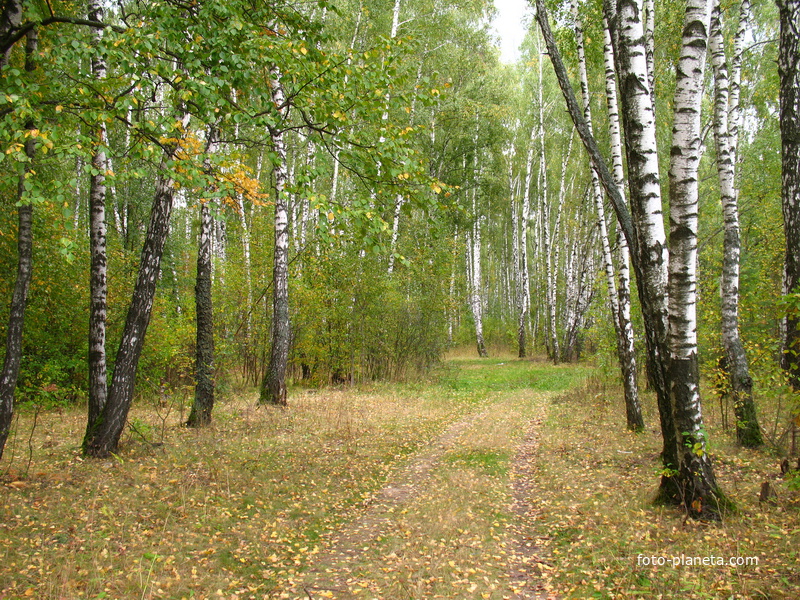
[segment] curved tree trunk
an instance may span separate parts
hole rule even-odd
[[[644,316],[649,371],[658,402],[663,441],[662,461],[664,465],[659,494],[660,499],[684,504],[689,514],[714,517],[718,508],[714,502],[719,496],[705,449],[698,391],[696,384],[696,351],[687,340],[695,334],[691,321],[693,305],[685,303],[694,292],[692,277],[679,267],[688,265],[692,247],[696,247],[691,221],[697,217],[685,197],[677,197],[674,205],[676,225],[674,241],[677,261],[673,287],[683,298],[683,305],[671,323],[683,329],[675,329],[668,345],[667,273],[668,257],[663,223],[652,99],[649,89],[641,5],[637,1],[620,0],[615,8],[609,0],[605,6],[609,23],[616,25],[611,38],[617,40],[616,56],[620,82],[628,161],[632,216],[628,213],[621,196],[579,108],[550,28],[543,0],[536,0],[537,15],[569,112],[611,199],[621,226],[632,248],[640,302]],[[690,3],[687,9],[682,50],[682,63],[678,70],[678,84],[675,115],[687,120],[692,112],[699,114],[699,103],[691,110],[692,87],[701,89],[702,75],[690,61],[704,58],[708,25],[694,16],[700,7]],[[674,131],[699,149],[699,139],[687,126],[676,121]],[[675,171],[676,182],[684,183],[693,178],[696,186],[696,159],[687,154],[687,165],[695,167],[694,175],[685,176]],[[673,144],[672,154],[692,150],[682,144]],[[683,432],[693,443],[685,444]]]
[[[117,450],[133,397],[137,369],[152,311],[156,287],[160,272],[160,262],[168,234],[175,190],[166,162],[174,158],[175,148],[167,148],[158,170],[160,174],[158,178],[148,226],[141,254],[138,274],[121,339],[106,403],[100,415],[88,425],[83,444],[84,454],[95,457],[106,457]],[[188,115],[184,115],[184,125],[188,124]]]
[[[722,34],[719,1],[715,0],[712,14],[709,43],[715,83],[714,104],[714,132],[717,155],[717,163],[724,222],[723,261],[721,287],[721,329],[736,418],[737,442],[746,447],[756,447],[763,444],[752,393],[753,383],[749,373],[748,359],[739,334],[738,314],[740,247],[738,204],[738,193],[735,182],[735,150],[729,122],[729,81]]]
[[[22,339],[28,291],[32,273],[32,224],[33,208],[31,203],[18,206],[18,261],[17,274],[9,311],[5,356],[0,374],[0,459],[12,425],[14,406],[14,398],[22,354]],[[28,161],[21,170],[18,181],[17,198],[22,201],[24,193],[24,182],[32,168],[32,164],[35,157],[35,139],[29,136],[25,143],[24,148]],[[28,32],[25,51],[26,56],[25,69],[30,72],[36,69],[35,58],[38,46],[38,30],[34,28]],[[35,128],[34,122],[27,122],[26,127],[31,130]],[[11,2],[2,16],[7,19],[6,11],[16,3]]]

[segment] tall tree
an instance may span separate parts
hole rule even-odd
[[[272,341],[268,367],[261,385],[259,403],[285,406],[287,402],[286,377],[290,340],[288,269],[289,232],[288,209],[287,203],[288,197],[287,186],[289,179],[284,127],[288,114],[288,107],[279,68],[273,65],[270,69],[270,90],[273,102],[281,114],[282,121],[269,129],[275,161],[273,165],[273,186],[275,201],[275,238],[272,287],[273,292]]]
[[[201,199],[199,208],[200,212],[200,227],[198,239],[197,268],[195,290],[196,324],[195,367],[195,393],[193,405],[187,423],[191,427],[202,427],[211,422],[215,396],[214,349],[214,326],[212,296],[212,247],[213,221],[208,199]],[[216,126],[211,126],[207,134],[206,155],[213,155],[218,144]],[[206,167],[210,170],[210,160],[206,158]]]
[[[619,339],[621,343],[618,352],[623,370],[623,385],[626,402],[626,415],[629,426],[638,421],[637,414],[641,414],[638,398],[637,364],[634,333],[631,314],[631,295],[630,254],[627,238],[623,235],[621,226],[617,223],[616,230],[617,234],[618,278],[618,319],[622,336]],[[604,59],[606,102],[608,113],[608,125],[611,148],[612,170],[613,178],[621,197],[620,199],[624,204],[624,170],[622,156],[622,141],[618,102],[616,75],[610,27],[604,14],[603,20],[604,42]]]
[[[106,151],[107,133],[105,122],[102,117],[94,127],[94,147],[92,151],[89,187],[90,247],[91,260],[90,273],[90,300],[88,369],[89,375],[88,414],[87,425],[96,422],[103,410],[107,397],[106,330],[107,307],[106,188],[106,173],[108,169],[108,163]],[[99,82],[105,79],[107,68],[105,58],[101,48],[102,30],[94,29],[90,34],[95,51],[91,59],[91,75]],[[102,3],[91,0],[88,6],[88,20],[102,22],[104,18],[104,9]]]
[[[684,505],[690,514],[714,519],[718,514],[720,498],[706,450],[699,396],[694,371],[696,367],[696,346],[691,346],[697,323],[692,321],[694,284],[688,263],[697,244],[692,222],[697,217],[688,194],[674,195],[676,263],[670,288],[679,296],[668,303],[668,258],[662,212],[654,113],[648,80],[642,11],[636,2],[620,1],[615,7],[610,1],[606,5],[606,14],[615,32],[617,65],[622,91],[622,110],[628,162],[631,211],[630,215],[580,110],[550,28],[543,0],[536,0],[537,18],[572,119],[611,199],[620,224],[632,248],[640,301],[644,316],[649,372],[657,397],[663,442],[662,459],[665,469],[661,477],[660,495],[662,499]],[[708,9],[690,2],[686,11],[680,65],[675,100],[686,112],[674,128],[676,137],[685,141],[674,141],[671,154],[687,152],[672,169],[680,185],[696,185],[696,157],[684,143],[699,149],[699,138],[692,129],[700,104],[693,107],[701,84],[708,26]],[[676,306],[676,313],[670,321],[669,306]],[[705,10],[705,24],[699,16]]]
[[[711,4],[709,0],[687,0],[680,57],[677,65],[672,139],[669,176],[670,190],[669,287],[669,389],[679,447],[678,477],[681,499],[692,513],[711,516],[717,512],[719,495],[708,450],[701,408],[697,337],[697,271],[698,172],[702,149],[701,130],[701,113]]]
[[[777,0],[780,18],[780,34],[778,64],[780,83],[780,125],[782,145],[782,205],[786,246],[784,285],[787,292],[794,295],[800,292],[800,3],[795,0]],[[782,364],[794,389],[800,392],[800,310],[796,306],[787,316]]]
[[[17,235],[18,243],[17,274],[9,311],[5,356],[0,374],[0,459],[12,425],[14,405],[14,399],[22,355],[22,339],[28,291],[32,275],[32,228],[33,204],[26,196],[26,184],[28,176],[33,170],[33,163],[36,153],[36,137],[30,133],[35,130],[35,123],[29,119],[25,126],[29,134],[24,142],[24,153],[27,160],[21,163],[17,189],[18,209],[18,228]],[[36,57],[38,46],[38,29],[34,27],[27,31],[25,50],[25,72],[32,73],[36,68]],[[15,22],[18,24],[21,7],[14,2],[8,2],[3,13],[4,22],[2,27],[11,30]]]
[[[640,431],[645,428],[638,396],[635,355],[630,349],[633,343],[632,328],[629,317],[630,307],[620,307],[620,295],[617,289],[616,277],[605,214],[604,197],[599,177],[596,170],[592,168],[592,191],[597,217],[597,224],[599,232],[611,315],[615,332],[618,360],[622,375],[626,409],[627,427],[634,431]],[[591,105],[587,72],[582,21],[577,2],[573,1],[573,12],[578,55],[581,92],[583,97],[584,117],[590,132],[592,132],[592,120]],[[612,97],[607,88],[608,99]],[[616,102],[615,92],[612,101]],[[615,88],[613,80],[610,87]],[[628,301],[626,296],[622,301]]]
[[[736,131],[739,127],[732,124],[740,110],[731,105],[739,99],[729,96],[729,79],[723,39],[720,5],[716,0],[712,12],[710,29],[709,46],[714,75],[714,135],[717,154],[717,166],[724,221],[723,262],[721,284],[721,309],[722,337],[736,420],[737,441],[745,447],[757,447],[763,443],[753,396],[753,382],[750,376],[748,359],[739,332],[739,284],[741,247],[739,229],[738,192],[736,184]],[[746,24],[746,0],[742,3],[743,9],[737,40],[740,47]]]
[[[175,192],[175,187],[167,164],[175,159],[179,144],[172,143],[164,146],[164,157],[161,163],[148,225],[140,259],[138,274],[121,339],[107,400],[102,411],[93,423],[89,423],[83,443],[84,454],[95,457],[104,457],[116,452],[126,422],[133,396],[137,370],[151,316],[156,287],[160,273],[161,260],[168,233]],[[188,115],[185,115],[183,127],[188,123]]]

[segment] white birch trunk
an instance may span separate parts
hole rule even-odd
[[[669,384],[675,424],[675,436],[682,442],[679,446],[678,478],[682,502],[690,513],[698,516],[717,514],[716,497],[716,484],[710,459],[707,452],[699,389],[699,374],[697,348],[697,276],[698,171],[701,154],[701,111],[707,43],[710,20],[710,0],[689,0],[686,7],[681,54],[677,68],[674,102],[674,120],[669,177],[670,181],[669,304]]]
[[[96,148],[91,159],[93,173],[90,178],[89,197],[90,235],[91,252],[90,285],[89,349],[88,358],[89,384],[88,413],[87,424],[93,424],[102,412],[106,402],[107,394],[106,331],[107,304],[106,187],[107,156],[104,147],[107,142],[107,132],[104,122],[95,127]],[[105,79],[107,70],[104,56],[98,51],[92,56],[91,65],[92,76],[99,81]],[[103,22],[104,10],[101,3],[92,0],[88,6],[88,19]],[[102,38],[102,30],[93,29],[90,33],[95,48],[99,48]]]
[[[709,43],[715,83],[714,98],[714,133],[717,155],[717,164],[724,223],[722,279],[721,284],[721,321],[722,337],[736,418],[737,442],[747,447],[756,447],[763,443],[752,394],[752,380],[750,376],[747,356],[739,334],[738,308],[739,298],[740,245],[738,203],[738,193],[735,180],[736,167],[734,141],[728,116],[739,113],[738,108],[729,111],[729,84],[723,37],[719,1],[715,0],[711,20]]]
[[[288,170],[285,134],[281,129],[276,128],[269,131],[274,151],[277,157],[276,163],[273,167],[275,208],[274,226],[275,230],[275,241],[273,271],[273,299],[272,340],[269,364],[261,386],[259,403],[287,405],[286,374],[290,341],[290,331],[288,285],[288,265],[289,231],[287,198]],[[279,69],[274,65],[270,70],[270,89],[273,101],[280,111],[283,121],[287,118],[288,109],[284,106],[286,100]]]
[[[678,450],[683,441],[676,437],[671,401],[669,397],[667,365],[668,361],[667,336],[668,308],[667,300],[668,260],[666,236],[663,219],[655,117],[649,78],[641,3],[618,0],[615,17],[617,25],[612,37],[617,39],[616,57],[618,66],[629,178],[630,201],[637,255],[635,259],[640,301],[644,315],[648,362],[647,366],[649,379],[657,395],[661,429],[663,438],[662,461],[667,468],[676,469],[678,464]],[[673,478],[662,477],[662,492],[671,498],[678,492]]]
[[[626,404],[627,427],[635,431],[643,430],[644,425],[638,395],[635,356],[633,349],[633,334],[630,318],[630,306],[628,294],[626,310],[622,310],[615,280],[615,272],[605,215],[604,196],[597,170],[592,167],[592,191],[596,212],[611,315],[614,326],[618,358],[622,379]],[[584,114],[590,133],[592,133],[592,115],[587,73],[582,24],[577,3],[573,0],[573,11],[575,23],[581,89],[584,105]],[[606,63],[606,98],[613,96],[613,101],[607,100],[609,107],[613,104],[616,114],[616,91],[613,67],[611,71],[611,82],[607,79],[610,65]],[[609,118],[611,129],[615,129],[616,138],[612,132],[612,143],[620,144],[618,114]],[[609,61],[608,52],[611,44],[606,44],[604,49],[605,53],[605,60]],[[611,151],[617,154],[621,169],[620,146]],[[609,82],[614,92],[609,94]]]

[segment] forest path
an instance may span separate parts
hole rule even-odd
[[[340,527],[310,563],[310,567],[287,596],[294,598],[469,598],[545,598],[539,579],[541,560],[526,525],[532,517],[528,483],[536,450],[536,431],[555,392],[509,386],[505,389],[486,389],[482,400],[412,455],[372,498],[362,513]],[[483,369],[502,367],[505,363],[478,366],[474,374],[479,377]]]

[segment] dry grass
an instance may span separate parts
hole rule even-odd
[[[445,369],[439,382],[345,390],[296,391],[287,410],[254,408],[255,397],[240,397],[216,406],[214,426],[200,432],[179,426],[186,410],[166,403],[136,406],[119,457],[105,461],[83,460],[78,447],[85,424],[83,412],[75,410],[41,413],[34,431],[32,413],[23,411],[7,456],[15,455],[12,463],[4,459],[0,501],[0,598],[230,598],[309,597],[299,586],[345,525],[369,509],[385,483],[413,462],[416,450],[425,448],[453,423],[486,413],[485,433],[497,427],[498,444],[505,444],[499,460],[506,464],[516,435],[507,430],[525,422],[528,407],[514,391],[527,387],[536,371],[549,386],[563,388],[581,374],[564,367],[556,373],[521,362],[507,363],[482,361],[485,371],[473,368],[477,361],[464,361]],[[505,466],[484,473],[479,452],[471,452],[474,424],[451,449],[442,449],[415,495],[398,512],[397,528],[369,545],[374,561],[365,563],[379,598],[408,598],[406,588],[424,590],[414,597],[428,597],[432,590],[447,589],[442,597],[454,597],[450,579],[477,567],[503,529],[494,523],[494,513],[505,511]],[[439,546],[453,543],[453,553],[441,571]],[[501,584],[493,581],[493,597],[502,597]],[[508,415],[507,401],[518,407]],[[461,586],[469,598],[471,584]]]
[[[620,391],[593,386],[573,392],[551,404],[548,419],[541,429],[531,498],[536,518],[534,527],[538,545],[547,551],[551,570],[544,569],[551,587],[561,596],[572,598],[709,598],[797,599],[800,595],[800,571],[797,566],[800,544],[800,497],[779,479],[778,460],[766,452],[740,449],[718,430],[712,410],[706,414],[718,484],[739,509],[735,514],[726,514],[719,525],[686,521],[677,509],[651,506],[658,481],[660,437],[651,400],[647,414],[648,432],[637,436],[623,431],[624,415]],[[758,557],[759,566],[677,566],[648,566],[640,563],[640,557]],[[777,488],[778,500],[775,504],[759,503],[760,485],[769,478]]]
[[[151,407],[138,407],[131,416],[138,433],[130,433],[117,460],[84,461],[78,448],[84,416],[75,410],[41,415],[31,441],[33,452],[28,478],[22,480],[32,415],[24,415],[18,424],[16,459],[5,473],[6,486],[0,488],[0,507],[3,533],[0,537],[0,597],[89,598],[212,597],[219,589],[224,597],[262,597],[306,564],[326,534],[357,510],[404,458],[448,422],[458,417],[463,406],[395,387],[378,393],[330,391],[293,397],[291,410],[254,408],[254,398],[242,398],[217,406],[214,426],[201,432],[180,427],[177,410],[165,423]],[[140,434],[163,445],[146,443]]]
[[[757,496],[761,482],[777,473],[777,461],[763,452],[737,450],[716,431],[713,417],[708,419],[719,483],[741,509],[716,526],[684,521],[678,510],[650,506],[657,479],[659,436],[653,429],[638,437],[622,431],[624,415],[617,390],[588,386],[564,396],[589,370],[502,357],[486,360],[460,359],[447,364],[436,381],[346,390],[296,391],[288,410],[255,408],[254,397],[240,397],[217,406],[214,426],[201,432],[180,427],[181,411],[178,406],[137,406],[120,457],[105,461],[83,460],[78,447],[86,418],[78,411],[42,413],[28,445],[34,414],[25,412],[17,424],[13,464],[4,459],[0,504],[0,598],[118,599],[411,598],[528,598],[545,588],[564,598],[799,598],[798,551],[800,524],[797,495],[777,480],[778,504],[759,504]],[[758,567],[650,567],[636,564],[638,556],[758,556]],[[524,580],[539,573],[543,585]]]

